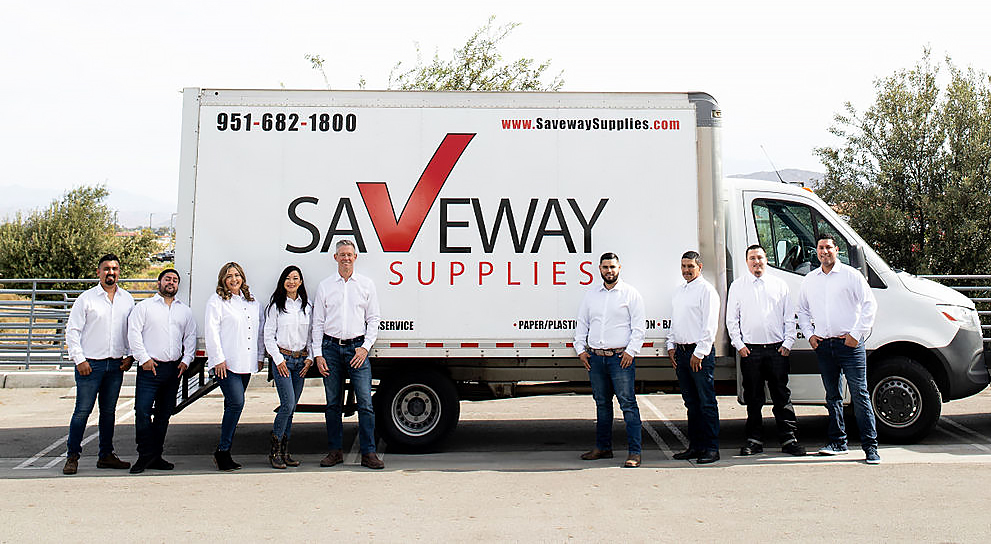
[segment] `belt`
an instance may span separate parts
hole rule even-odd
[[[682,349],[682,350],[694,353],[697,344],[693,343],[691,344],[675,344],[676,348]]]
[[[152,359],[155,363],[160,365],[165,364],[177,364],[181,362],[181,358],[180,360],[170,361],[161,361],[156,359]]]
[[[329,339],[333,343],[342,346],[344,346],[363,343],[364,339],[364,335],[349,339],[341,339],[328,335],[324,335],[324,339]]]
[[[297,351],[293,351],[280,347],[278,347],[279,352],[284,356],[295,357],[304,357],[308,355],[307,349]]]
[[[602,349],[592,348],[590,347],[586,349],[591,353],[598,356],[608,357],[621,354],[625,351],[625,347],[616,348]]]
[[[758,349],[771,349],[776,350],[782,346],[782,342],[777,342],[775,343],[763,344],[759,344],[745,343],[746,347],[751,350]]]

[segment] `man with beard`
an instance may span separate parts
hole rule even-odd
[[[158,275],[158,294],[137,304],[129,317],[128,338],[134,357],[140,363],[135,384],[135,429],[138,457],[130,471],[134,475],[147,469],[170,470],[175,466],[162,458],[165,437],[170,417],[175,407],[180,378],[194,358],[196,343],[196,323],[190,308],[175,298],[180,280],[178,272],[173,269],[165,269]]]
[[[67,457],[62,473],[69,475],[77,473],[82,446],[82,439],[90,413],[99,398],[99,443],[98,468],[127,469],[131,464],[119,459],[114,452],[113,441],[116,408],[124,373],[132,365],[127,338],[127,319],[134,305],[133,297],[117,284],[120,272],[119,258],[113,254],[105,254],[98,262],[99,285],[81,293],[72,305],[65,331],[65,341],[69,356],[75,363],[76,400],[70,423],[67,444]]]
[[[641,420],[635,393],[635,357],[639,354],[646,332],[646,321],[643,301],[639,291],[619,279],[621,267],[619,257],[613,253],[604,253],[600,258],[599,268],[603,283],[588,289],[579,309],[574,346],[580,360],[588,372],[597,411],[595,448],[581,455],[582,460],[594,460],[612,457],[613,395],[617,398],[625,419],[629,455],[623,466],[629,468],[639,467],[641,463]]]

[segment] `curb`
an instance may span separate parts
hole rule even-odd
[[[75,386],[75,374],[74,370],[52,371],[23,370],[17,371],[0,372],[0,388],[70,388]],[[249,389],[267,388],[274,387],[274,382],[267,382],[267,371],[252,374]],[[135,386],[136,372],[133,368],[124,374],[122,386]]]

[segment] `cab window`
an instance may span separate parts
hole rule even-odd
[[[844,264],[849,264],[849,243],[819,212],[808,206],[792,202],[764,199],[756,199],[753,203],[753,210],[759,243],[766,249],[769,264],[776,268],[802,275],[806,274],[820,265],[816,253],[816,240],[820,233],[827,233],[833,236],[839,250],[839,258]]]

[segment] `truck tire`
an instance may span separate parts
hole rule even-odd
[[[432,370],[418,370],[384,378],[374,398],[376,413],[376,427],[391,449],[415,453],[427,452],[436,448],[454,429],[459,419],[460,407],[457,391],[454,384],[447,376]]]
[[[918,362],[907,357],[900,356],[884,359],[868,373],[868,388],[875,415],[879,437],[883,442],[900,443],[914,443],[929,433],[940,417],[942,400],[940,392],[931,374]]]

